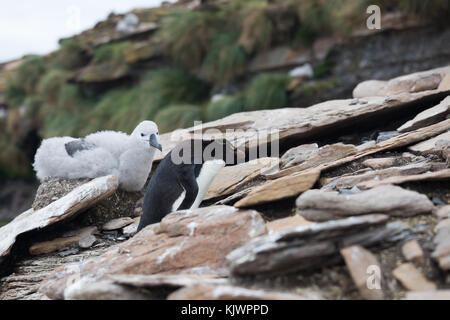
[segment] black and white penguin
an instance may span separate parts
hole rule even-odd
[[[194,139],[183,141],[173,148],[164,158],[158,166],[151,178],[144,198],[143,213],[137,231],[139,231],[147,225],[160,222],[162,218],[171,212],[179,210],[198,208],[215,176],[225,166],[237,164],[245,159],[245,153],[232,146],[230,142],[225,139],[208,140]]]

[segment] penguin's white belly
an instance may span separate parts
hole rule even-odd
[[[203,199],[207,192],[209,187],[211,184],[214,178],[218,173],[225,165],[225,162],[222,160],[211,160],[205,162],[202,167],[200,172],[196,180],[197,181],[198,189],[197,197],[196,198],[190,209],[198,208]]]
[[[183,191],[180,195],[175,201],[172,206],[172,212],[177,210],[180,206],[182,203],[184,199],[186,194],[186,190],[183,190]]]

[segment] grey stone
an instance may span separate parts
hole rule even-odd
[[[350,216],[377,213],[384,213],[393,216],[399,216],[404,217],[431,213],[434,207],[433,203],[424,195],[413,191],[407,190],[397,186],[388,185],[384,185],[358,193],[349,195],[343,195],[333,191],[329,192],[318,190],[308,190],[297,198],[296,202],[297,208],[297,212],[308,220],[313,221],[323,221],[342,218]]]

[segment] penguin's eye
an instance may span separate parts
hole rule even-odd
[[[141,133],[141,137],[144,137],[146,135],[143,133]]]
[[[157,132],[156,135],[159,135],[159,132]]]

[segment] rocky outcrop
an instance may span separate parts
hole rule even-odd
[[[225,167],[218,173],[205,196],[204,200],[228,195],[233,193],[249,182],[261,175],[266,171],[273,167],[278,165],[279,159],[277,158],[261,158],[233,166]]]
[[[413,119],[409,121],[396,130],[400,132],[405,132],[417,129],[424,126],[437,122],[444,120],[449,113],[450,115],[450,97],[448,97],[443,100],[437,105],[420,113]]]
[[[411,146],[407,148],[413,152],[423,154],[436,154],[438,155],[443,154],[443,151],[450,148],[450,131],[446,131],[448,132],[443,133],[432,138]]]
[[[394,216],[412,216],[420,214],[427,214],[431,213],[434,207],[433,203],[424,195],[395,186],[382,186],[369,190],[354,194],[347,195],[336,192],[329,192],[318,190],[310,190],[299,196],[296,202],[298,213],[308,220],[315,221],[323,221],[342,218],[350,216],[377,213],[382,213]]]
[[[0,229],[0,263],[4,262],[8,255],[18,236],[34,230],[39,230],[74,216],[89,207],[112,194],[118,187],[118,181],[116,176],[107,176],[98,178],[76,188],[66,195],[43,208],[36,211],[31,209],[20,215],[11,222]]]
[[[351,188],[355,186],[359,187],[364,186],[364,182],[371,182],[375,180],[379,183],[385,179],[391,179],[394,177],[400,177],[421,174],[430,171],[433,167],[433,163],[420,162],[398,167],[393,167],[384,169],[369,171],[359,174],[354,174],[344,175],[340,177],[324,179],[322,182],[324,184],[323,190],[342,189]]]
[[[450,71],[450,67],[444,67],[431,70],[420,72],[398,77],[384,82],[380,81],[376,82],[376,86],[372,81],[368,83],[364,82],[357,85],[353,92],[353,96],[356,98],[361,98],[371,96],[390,96],[407,93],[413,93],[423,91],[429,91],[438,89],[442,79],[448,75]],[[371,87],[372,92],[365,92],[365,88]]]
[[[323,170],[334,168],[359,159],[363,157],[383,151],[390,150],[413,144],[416,142],[425,140],[429,138],[434,137],[450,129],[450,119],[432,125],[399,135],[379,143],[369,142],[358,146],[357,151],[355,154],[343,157],[329,162],[324,161],[317,165],[316,168]],[[289,168],[283,169],[277,172],[266,175],[269,178],[279,178],[300,171],[304,169],[304,165],[300,164]]]
[[[66,297],[67,291],[72,292],[71,286],[76,288],[78,296],[82,293],[85,287],[88,291],[107,275],[123,274],[190,273],[204,269],[214,273],[221,272],[220,268],[224,267],[225,257],[227,253],[245,243],[252,238],[266,233],[264,222],[258,212],[251,210],[242,211],[232,207],[221,206],[196,209],[192,211],[179,211],[168,215],[158,224],[148,226],[129,240],[118,246],[112,248],[99,258],[86,261],[74,266],[60,268],[49,277],[41,287],[42,292],[52,299],[61,299]],[[71,283],[70,278],[76,278],[75,282]]]
[[[264,143],[269,143],[273,140],[304,139],[318,134],[335,127],[341,127],[365,119],[376,113],[387,113],[402,109],[428,99],[443,97],[446,91],[435,90],[431,90],[415,92],[407,92],[387,97],[367,97],[360,99],[333,100],[317,104],[307,108],[290,108],[239,113],[231,115],[222,119],[186,129],[179,130],[175,133],[161,134],[161,143],[163,147],[163,151],[156,160],[161,159],[180,141],[196,133],[201,132],[205,138],[225,135],[237,147],[245,145],[249,149],[256,147],[264,140]],[[226,133],[226,129],[235,129],[232,133]],[[450,72],[450,68],[446,68],[444,72]],[[237,129],[244,129],[246,134]],[[279,135],[274,134],[277,130]]]
[[[428,290],[420,293],[425,297],[442,297],[447,293],[434,289],[446,287],[441,273],[449,270],[449,223],[447,182],[449,178],[446,136],[450,127],[450,119],[431,116],[425,122],[417,121],[411,129],[402,133],[394,130],[401,124],[442,100],[448,94],[442,69],[385,82],[378,90],[392,90],[388,95],[325,102],[305,109],[267,110],[236,114],[204,125],[201,129],[205,137],[226,136],[227,129],[244,129],[227,138],[251,155],[261,143],[261,132],[268,132],[268,141],[279,142],[280,149],[274,148],[260,159],[223,168],[213,182],[201,208],[170,213],[161,222],[147,227],[136,234],[143,193],[122,193],[118,190],[97,188],[99,181],[107,182],[111,177],[78,181],[51,179],[42,182],[33,208],[0,231],[0,248],[4,248],[4,261],[11,262],[6,276],[0,280],[0,299],[261,299],[299,299],[322,298],[379,299],[402,298],[407,290]],[[165,152],[186,135],[196,134],[196,127],[163,135]],[[372,121],[383,127],[375,131],[364,128]],[[96,203],[88,209],[84,206],[90,199]],[[226,203],[234,206],[212,205]],[[350,130],[357,120],[359,125]]]
[[[275,201],[295,196],[311,188],[316,183],[321,171],[313,169],[313,170],[297,173],[274,180],[268,182],[254,188],[242,199],[235,203],[235,207],[247,207],[252,205]]]
[[[94,224],[100,228],[105,223],[113,219],[123,217],[127,217],[139,215],[136,209],[140,209],[143,205],[139,201],[143,196],[143,191],[137,192],[128,192],[119,189],[103,200],[96,203],[96,205],[87,210],[80,219],[79,223],[84,225],[89,226]],[[71,180],[59,178],[46,178],[40,185],[36,193],[35,199],[32,206],[35,211],[40,209],[48,205],[66,195],[74,189],[87,183],[90,179],[77,179]]]
[[[244,246],[233,251],[226,257],[232,275],[237,277],[252,276],[276,275],[314,269],[322,267],[339,262],[339,250],[348,246],[358,244],[364,246],[370,246],[385,241],[397,241],[400,235],[408,229],[405,225],[400,223],[391,223],[386,225],[387,215],[367,215],[305,226],[289,229],[279,233],[265,236],[254,239]]]
[[[89,248],[96,240],[95,235],[99,233],[96,227],[87,227],[81,229],[66,233],[63,237],[54,239],[49,241],[41,242],[36,243],[29,247],[29,251],[31,255],[38,255],[52,252],[57,251],[61,251],[79,247]]]

